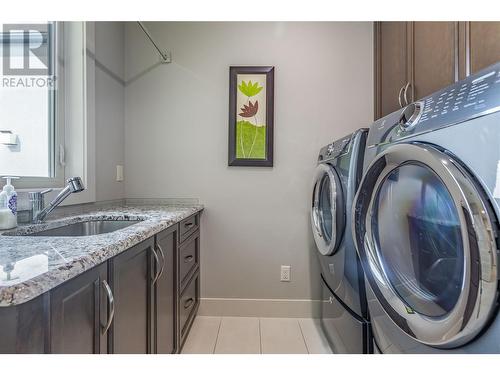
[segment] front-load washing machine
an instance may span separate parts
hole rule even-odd
[[[498,262],[499,255],[500,175],[500,62],[482,71],[437,92],[375,122],[370,128],[366,146],[363,178],[354,201],[353,232],[358,252],[365,272],[368,306],[376,349],[384,353],[500,353],[499,279]]]
[[[364,146],[366,139],[367,129],[361,129],[320,149],[313,187],[311,217],[312,231],[316,244],[322,272],[321,277],[318,281],[322,283],[323,294],[321,324],[334,353],[370,353],[372,341],[370,335],[362,270],[351,235],[350,213],[357,186],[361,178]]]

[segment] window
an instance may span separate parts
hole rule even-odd
[[[11,175],[23,177],[15,183],[17,191],[53,187],[55,195],[64,185],[64,179],[80,175],[86,187],[85,191],[64,201],[70,204],[90,202],[95,200],[95,65],[94,57],[95,31],[94,22],[53,22],[42,24],[0,24],[0,70],[0,158],[0,175]]]
[[[62,174],[56,162],[58,135],[56,109],[58,86],[56,81],[57,29],[55,22],[44,24],[0,24],[0,52],[3,57],[0,66],[0,175],[12,175],[45,180],[45,185],[51,181],[55,181]]]

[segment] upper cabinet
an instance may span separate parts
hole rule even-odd
[[[375,119],[380,118],[414,101],[426,96],[500,60],[500,22],[376,22],[374,27],[375,65]]]
[[[376,85],[375,89],[376,107],[376,112],[386,114],[394,111],[402,106],[403,92],[405,86],[409,81],[409,76],[407,60],[408,56],[407,49],[408,44],[407,25],[405,22],[375,22],[375,48],[376,70],[375,79]]]
[[[474,73],[496,62],[500,61],[500,22],[468,22],[464,24],[465,32],[465,48],[469,58],[469,72],[467,72],[467,66],[466,64],[465,76],[469,74]]]
[[[408,92],[408,98],[409,102],[426,96],[456,81],[458,77],[458,43],[457,39],[458,23],[454,22],[413,22],[409,23],[410,30],[411,56],[409,69],[411,72],[411,96]]]

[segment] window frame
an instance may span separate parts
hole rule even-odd
[[[61,64],[58,63],[62,58],[61,44],[62,36],[60,32],[60,22],[49,22],[52,30],[50,34],[51,42],[48,47],[54,51],[50,55],[51,63],[54,69],[54,75],[56,78],[56,85],[55,89],[49,90],[49,106],[48,117],[49,135],[48,139],[49,157],[49,177],[44,177],[24,176],[21,174],[16,174],[20,179],[15,181],[16,190],[28,189],[36,187],[59,187],[63,185],[65,179],[63,166],[60,162],[59,153],[61,147],[58,145],[64,145],[64,121],[60,114],[61,106],[59,102],[64,96],[63,87],[59,87],[59,77],[63,77],[63,73],[61,70]]]
[[[53,198],[58,192],[64,188],[66,179],[73,176],[80,176],[86,188],[82,193],[72,195],[66,199],[62,205],[86,203],[95,201],[95,59],[95,27],[94,22],[54,22],[55,52],[51,55],[54,60],[54,69],[56,77],[56,90],[54,90],[53,111],[54,120],[53,133],[50,138],[54,144],[51,150],[53,177],[22,177],[15,182],[16,190],[21,193],[52,188],[52,192],[47,195],[46,200]],[[82,43],[83,47],[81,59],[76,60],[74,64],[81,67],[82,86],[75,87],[71,85],[71,79],[66,79],[72,63],[67,52],[67,38],[72,29],[77,30],[81,24],[81,29],[77,34],[83,38]],[[67,107],[73,105],[72,109]]]

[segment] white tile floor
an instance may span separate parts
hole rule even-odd
[[[183,354],[272,354],[326,354],[331,352],[326,339],[320,328],[320,322],[316,319],[274,318],[239,317],[223,317],[197,316],[192,327],[182,351]]]

